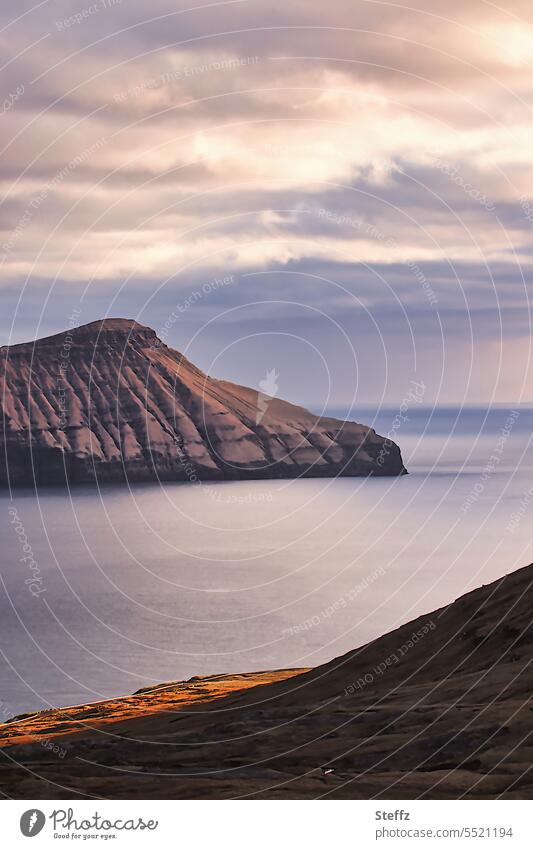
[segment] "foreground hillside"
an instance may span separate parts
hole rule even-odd
[[[105,319],[36,342],[0,348],[0,416],[4,446],[0,454],[0,484],[19,484],[99,481],[198,480],[324,476],[398,475],[405,472],[398,446],[363,425],[314,415],[304,409],[275,398],[276,387],[265,385],[271,395],[211,378],[159,340],[154,331],[127,319]]]
[[[315,798],[321,796],[341,798],[495,798],[530,798],[533,794],[533,680],[532,593],[533,569],[533,564],[464,596],[447,607],[424,616],[344,656],[315,669],[214,677],[158,686],[125,699],[27,716],[0,727],[0,790],[9,797],[200,798]],[[320,767],[331,765],[336,773],[325,777]]]

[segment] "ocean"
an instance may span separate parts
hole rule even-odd
[[[512,406],[424,408],[413,400],[399,409],[359,409],[354,417],[399,442],[410,475],[398,478],[357,478],[206,484],[180,484],[85,487],[66,492],[54,489],[0,494],[2,524],[0,619],[0,721],[25,711],[94,701],[132,692],[149,684],[217,673],[319,665],[533,560],[533,459],[531,454],[533,408]],[[342,417],[347,412],[336,408],[328,412]]]

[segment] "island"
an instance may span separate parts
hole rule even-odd
[[[179,353],[163,343],[153,330],[128,319],[104,319],[32,342],[0,348],[2,447],[0,454],[0,486],[150,481],[209,481],[280,478],[391,475],[406,474],[399,446],[362,424],[313,415],[309,411],[268,394],[269,386],[255,390],[208,376]]]

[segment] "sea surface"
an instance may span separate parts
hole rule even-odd
[[[397,409],[359,410],[356,417],[399,442],[410,475],[399,478],[342,479],[231,483],[213,485],[173,484],[55,491],[0,493],[1,540],[0,643],[0,721],[23,711],[88,702],[128,693],[153,683],[215,673],[316,665],[339,655],[533,560],[533,454],[533,408],[424,408],[412,399],[399,418]]]

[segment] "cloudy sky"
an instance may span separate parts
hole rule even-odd
[[[530,296],[533,255],[533,7],[530,0],[506,0],[505,8],[479,0],[413,0],[408,6],[380,0],[237,0],[227,2],[87,0],[5,0],[0,10],[1,77],[0,344],[28,340],[109,315],[130,317],[148,325],[209,372],[255,386],[272,367],[279,372],[280,395],[313,405],[399,403],[414,379],[424,384],[427,403],[531,400]]]

